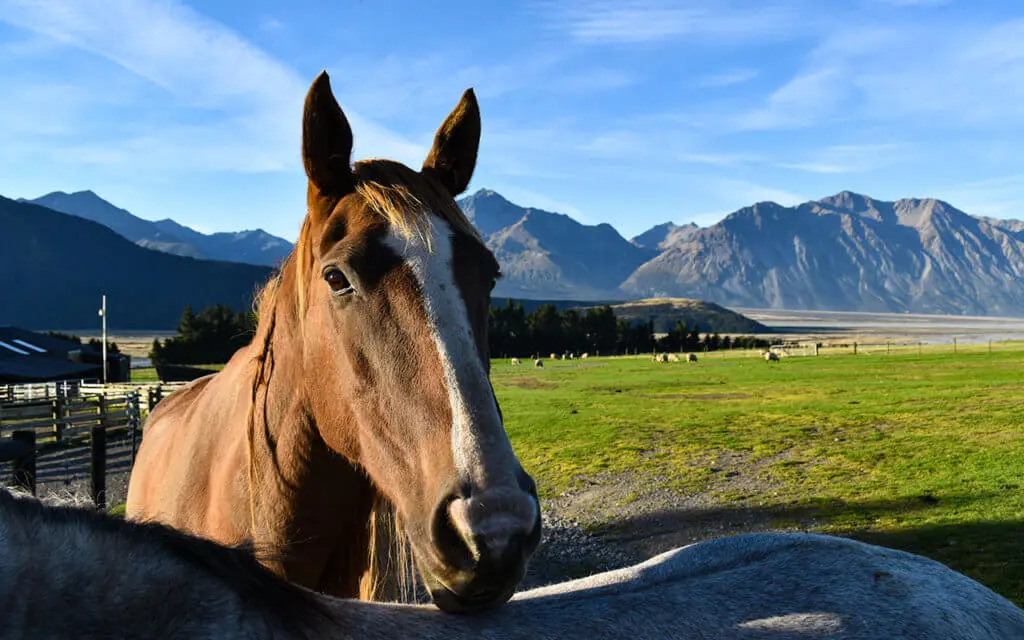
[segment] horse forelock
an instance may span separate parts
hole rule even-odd
[[[368,159],[356,163],[353,169],[355,180],[355,192],[364,202],[368,211],[382,219],[400,235],[407,238],[415,237],[430,245],[430,216],[434,215],[448,223],[453,229],[483,244],[483,240],[478,231],[444,188],[435,180],[413,170],[400,163],[383,159]],[[316,247],[323,229],[315,223],[315,218],[330,216],[330,211],[314,211],[307,212],[292,253],[283,262],[279,272],[270,279],[256,297],[255,310],[260,319],[276,308],[283,295],[290,302],[301,329],[302,319],[306,312],[315,264]],[[326,199],[320,205],[332,209],[337,205],[337,200]]]

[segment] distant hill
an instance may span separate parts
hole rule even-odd
[[[702,333],[743,334],[754,334],[769,333],[771,329],[762,324],[743,315],[715,304],[697,300],[677,298],[654,298],[610,305],[617,318],[638,322],[653,321],[655,333],[663,333],[669,331],[679,321],[684,321],[690,328],[696,323]]]
[[[271,266],[275,266],[290,253],[292,246],[290,242],[259,229],[245,231],[204,234],[169,219],[154,222],[140,218],[125,210],[117,207],[91,191],[68,193],[57,191],[32,200],[20,200],[100,223],[140,246],[180,256]]]
[[[459,201],[460,206],[477,227],[501,264],[503,275],[495,290],[495,297],[602,299],[623,297],[616,287],[639,266],[653,256],[654,252],[639,247],[624,239],[610,224],[584,225],[566,215],[514,205],[494,191],[481,190]]]
[[[224,302],[239,311],[250,307],[254,292],[271,274],[270,268],[229,262],[197,260],[147,249],[137,245],[101,224],[44,207],[0,197],[0,293],[4,302],[0,308],[0,324],[10,324],[33,329],[79,329],[98,324],[97,312],[102,294],[107,294],[109,327],[113,329],[171,329],[176,325],[186,304],[198,309]]]
[[[630,242],[639,247],[653,251],[659,252],[675,244],[686,240],[700,229],[698,225],[691,223],[682,226],[667,222],[656,226],[630,240]]]
[[[1015,316],[1024,314],[1024,239],[1020,238],[1019,222],[977,219],[937,199],[911,199],[887,203],[847,191],[828,198],[788,208],[768,201],[746,207],[672,245],[638,269],[623,283],[620,290],[631,296],[686,296],[739,307]]]

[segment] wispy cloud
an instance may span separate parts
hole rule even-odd
[[[937,187],[934,195],[973,215],[979,215],[999,218],[1024,220],[1024,174],[1015,174]]]
[[[780,167],[821,174],[834,174],[855,173],[876,170],[893,164],[905,155],[901,146],[894,143],[834,145],[813,153],[801,161],[778,163]]]
[[[693,39],[738,38],[772,38],[787,37],[800,19],[800,13],[792,7],[762,3],[717,2],[713,4],[693,1],[673,2],[650,0],[619,1],[601,0],[585,0],[577,2],[545,5],[554,26],[566,30],[576,41],[599,44],[624,44],[661,41],[680,38]]]
[[[146,133],[120,137],[75,148],[77,161],[132,165],[144,150],[154,167],[188,170],[200,169],[249,172],[297,170],[301,105],[308,81],[225,26],[180,3],[151,0],[0,0],[0,20],[110,61],[165,91],[162,98],[150,94],[138,96],[140,126]],[[348,112],[356,133],[357,147],[371,149],[373,155],[391,154],[403,160],[414,155],[421,159],[423,149],[356,113]],[[176,118],[162,126],[151,118],[170,103],[177,109]],[[102,78],[88,90],[103,92]]]
[[[708,3],[689,0],[672,2],[652,0],[579,0],[567,3],[553,3],[540,5],[554,27],[566,31],[577,41],[598,44],[628,44],[680,39],[702,40],[723,38],[770,39],[791,37],[794,26],[800,22],[800,13],[791,7],[775,3],[727,2]]]
[[[728,71],[699,78],[696,83],[698,86],[711,87],[723,87],[746,83],[760,75],[758,69],[746,68],[740,69],[733,69]]]
[[[258,27],[261,31],[268,32],[280,31],[280,30],[284,29],[285,25],[281,20],[269,15],[265,15],[260,18]]]
[[[802,127],[818,124],[822,118],[845,106],[844,99],[846,92],[842,70],[834,66],[810,71],[797,76],[790,80],[771,94],[765,106],[738,114],[733,120],[730,127],[736,130],[757,130]]]
[[[948,126],[986,127],[1024,124],[1024,111],[1018,107],[1024,100],[1024,19],[982,27],[968,25],[943,27],[941,39],[935,37],[935,25],[916,25],[899,28],[852,25],[834,31],[807,55],[807,64],[795,75],[771,93],[761,106],[703,117],[713,125],[736,131],[808,128],[842,120],[848,122],[905,122],[912,127],[942,123]],[[931,43],[923,49],[920,42]]]

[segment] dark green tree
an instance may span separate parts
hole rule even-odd
[[[563,342],[562,321],[559,313],[553,304],[545,304],[537,307],[527,318],[529,330],[531,348],[541,355],[545,355],[549,353],[562,353],[565,349]]]
[[[617,343],[617,322],[613,311],[610,306],[605,306],[588,309],[581,320],[586,340],[586,351],[596,354],[610,354],[615,352]]]
[[[255,329],[255,316],[251,313],[236,313],[224,305],[216,305],[197,313],[187,306],[179,323],[177,335],[166,340],[162,344],[156,339],[150,353],[150,357],[155,363],[182,364],[202,364],[225,363],[240,348],[248,344]]]

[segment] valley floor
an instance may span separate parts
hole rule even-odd
[[[1015,318],[883,313],[732,308],[736,311],[773,329],[768,335],[777,335],[790,339],[814,339],[823,340],[858,339],[869,342],[887,341],[923,341],[927,343],[951,343],[954,337],[963,342],[986,342],[990,340],[1024,340],[1024,318]]]

